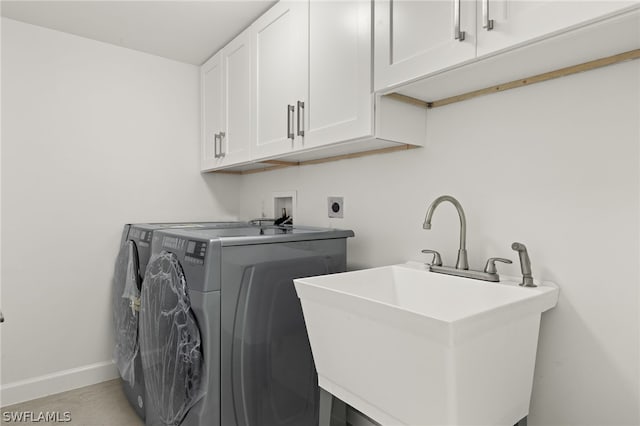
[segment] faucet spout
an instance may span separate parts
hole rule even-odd
[[[460,221],[460,241],[456,265],[456,269],[462,269],[466,270],[469,268],[466,249],[466,219],[464,211],[460,203],[453,197],[449,195],[442,195],[434,200],[429,206],[425,218],[423,229],[431,229],[431,222],[434,211],[441,203],[447,201],[453,204],[458,213]]]

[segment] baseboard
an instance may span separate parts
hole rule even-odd
[[[117,369],[113,361],[107,361],[45,375],[21,381],[5,384],[0,387],[0,407],[4,407],[15,404],[63,392],[90,385],[117,378],[118,374]]]

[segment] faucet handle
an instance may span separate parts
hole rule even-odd
[[[441,256],[438,251],[428,249],[424,249],[423,251],[422,249],[422,253],[429,254],[433,254],[433,256],[432,263],[427,265],[442,266],[442,261]]]
[[[486,265],[484,269],[484,272],[493,274],[497,273],[495,262],[499,261],[507,264],[511,264],[512,262],[511,260],[503,258],[495,257],[488,259]]]

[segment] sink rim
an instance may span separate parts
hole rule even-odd
[[[491,282],[435,273],[428,270],[428,266],[423,263],[414,261],[404,263],[388,265],[322,276],[299,278],[294,281],[297,289],[301,285],[311,287],[320,292],[327,292],[334,296],[341,295],[351,300],[365,302],[385,307],[394,311],[415,315],[421,318],[439,323],[452,325],[475,320],[520,307],[543,306],[537,312],[541,313],[556,306],[559,295],[559,287],[553,282],[534,280],[538,287],[524,287],[519,285],[520,277],[502,276],[500,282]],[[507,286],[511,291],[515,290],[524,292],[522,296],[506,302],[487,307],[473,308],[465,312],[454,315],[439,315],[422,311],[357,293],[328,286],[322,283],[325,280],[329,280],[337,276],[365,272],[371,273],[377,270],[392,274],[392,280],[391,287],[397,287],[397,282],[395,282],[394,269],[403,269],[423,273],[427,277],[457,282],[464,285],[490,286],[497,288]]]

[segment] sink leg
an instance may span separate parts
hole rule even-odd
[[[526,416],[523,418],[518,422],[513,426],[527,426],[527,418]]]
[[[347,426],[346,417],[346,404],[340,400],[336,398],[330,393],[321,388],[320,389],[319,420],[319,426],[332,426],[332,412],[334,415],[333,422],[333,426]]]
[[[321,388],[320,391],[319,417],[319,426],[330,426],[331,422],[331,414],[333,402],[333,395]]]

